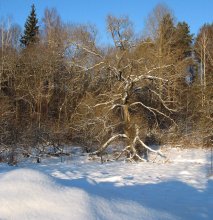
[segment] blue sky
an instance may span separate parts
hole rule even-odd
[[[96,25],[100,33],[100,40],[103,42],[107,42],[109,37],[106,32],[105,19],[108,14],[118,15],[116,16],[124,15],[128,15],[134,24],[135,31],[139,33],[143,28],[145,19],[155,6],[159,3],[166,3],[173,11],[175,16],[178,21],[185,21],[189,24],[192,33],[197,33],[201,25],[207,22],[209,23],[213,22],[213,0],[166,0],[162,1],[156,0],[0,0],[0,18],[10,16],[12,15],[13,21],[17,23],[23,27],[30,10],[33,3],[35,4],[38,18],[41,19],[45,8],[48,7],[50,8],[55,7],[61,16],[63,21],[67,21],[77,23],[91,23]]]

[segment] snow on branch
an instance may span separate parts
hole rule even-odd
[[[142,146],[148,150],[159,155],[163,157],[165,157],[165,154],[164,156],[160,150],[154,150],[148,146],[138,137],[137,139]]]
[[[140,105],[145,108],[149,110],[151,112],[156,116],[155,112],[163,116],[171,121],[177,126],[176,122],[170,117],[162,112],[155,108],[154,108],[147,106],[141,102],[135,102],[131,104],[130,107],[136,105]]]
[[[113,136],[112,136],[108,141],[103,144],[101,148],[91,154],[92,155],[99,154],[103,152],[108,146],[108,145],[114,141],[115,140],[119,138],[128,138],[127,135],[123,134],[118,134]]]
[[[100,58],[103,59],[103,56],[96,52],[86,47],[81,45],[81,44],[76,43],[72,43],[78,48],[80,48],[87,52]]]
[[[150,151],[159,155],[163,157],[165,157],[161,152],[160,150],[154,150],[148,146],[140,139],[139,134],[139,126],[136,125],[136,135],[134,140],[135,144],[137,141],[145,148]]]
[[[160,67],[156,67],[150,70],[145,74],[147,75],[144,75],[144,74],[137,77],[133,79],[133,82],[137,82],[142,79],[157,80],[168,82],[168,80],[163,78],[150,75],[149,74],[156,70],[164,68],[167,68],[172,66],[174,65],[167,65]]]
[[[161,98],[159,94],[153,90],[149,89],[150,91],[158,97],[162,104],[168,111],[173,112],[177,112],[177,110],[169,108],[165,103],[165,101]]]
[[[83,70],[77,72],[89,71],[95,69],[95,68],[100,66],[105,63],[101,61],[101,62],[98,63],[90,67],[86,67],[79,65],[75,63],[71,63],[74,64],[72,65],[78,67],[82,69]]]

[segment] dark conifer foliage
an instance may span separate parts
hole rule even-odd
[[[182,48],[183,56],[182,58],[187,57],[189,57],[191,55],[193,39],[193,34],[190,33],[190,29],[187,23],[185,22],[178,22],[176,29],[176,39],[177,37],[176,44],[178,45]]]
[[[37,17],[36,16],[35,7],[33,3],[32,7],[30,15],[29,15],[25,24],[25,26],[24,35],[22,36],[20,41],[22,46],[26,47],[31,44],[38,42],[39,38],[38,39],[39,30],[39,26],[37,25],[38,21]]]

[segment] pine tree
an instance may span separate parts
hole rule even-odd
[[[38,36],[39,30],[39,26],[37,26],[38,20],[36,17],[35,8],[34,4],[33,3],[32,7],[30,15],[29,15],[25,24],[25,26],[24,35],[22,36],[20,41],[22,46],[26,47],[31,44],[35,44],[39,40]]]

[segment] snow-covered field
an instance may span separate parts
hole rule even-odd
[[[213,220],[213,178],[208,175],[210,171],[210,151],[199,149],[182,150],[178,149],[167,149],[165,152],[169,160],[155,159],[155,163],[136,163],[114,162],[102,164],[96,161],[88,161],[85,156],[73,156],[67,159],[62,163],[54,159],[44,161],[40,164],[24,162],[15,167],[10,167],[5,164],[0,164],[0,220],[29,220],[33,219],[46,220],[52,219],[61,220],[129,220],[156,220],[160,219],[164,220],[168,219],[179,220],[177,219],[194,220],[202,219],[209,220]]]

